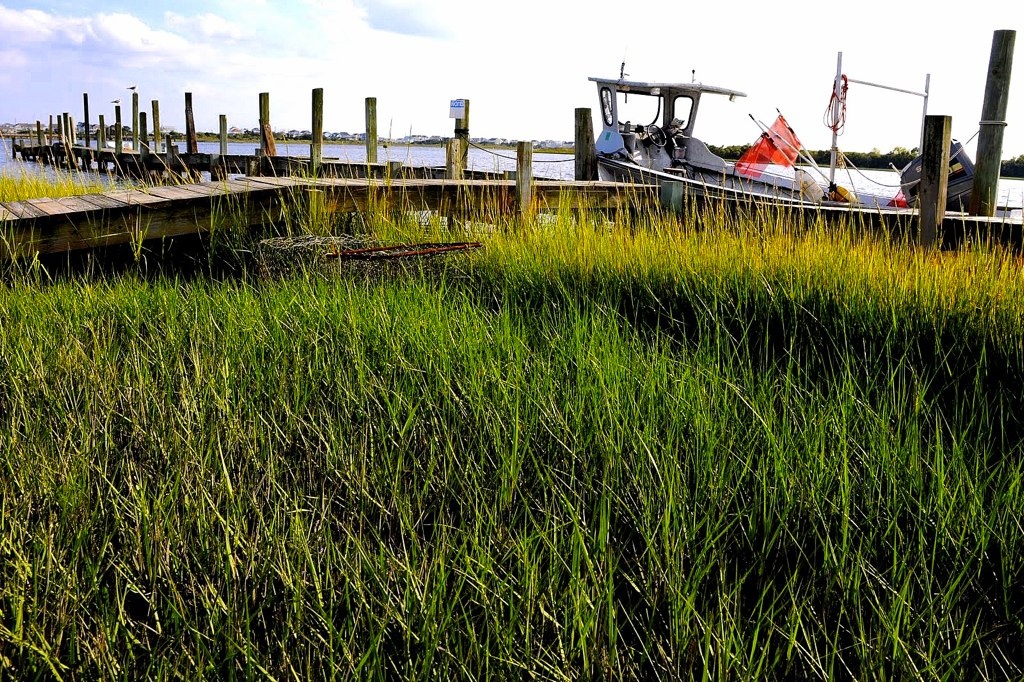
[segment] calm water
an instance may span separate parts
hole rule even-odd
[[[392,144],[378,149],[378,162],[398,161],[408,166],[445,166],[445,149],[440,146]],[[886,194],[886,190],[898,188],[898,177],[895,172],[885,170],[839,171],[836,178],[840,183],[852,185],[855,190]],[[535,150],[533,157],[533,171],[536,178],[572,180],[574,175],[574,157],[570,154],[541,153]],[[469,167],[475,170],[496,171],[514,170],[516,166],[515,149],[485,149],[469,147]],[[1024,179],[1000,179],[998,204],[1018,208],[1024,206]],[[363,162],[366,158],[365,146],[357,144],[325,144],[323,153],[325,158],[351,162]],[[38,172],[41,167],[34,164],[22,164],[11,160],[10,139],[0,138],[0,174],[23,171]],[[278,142],[277,147],[278,154],[290,156],[309,156],[309,144]],[[253,142],[228,142],[229,154],[253,154],[259,145]],[[220,150],[218,142],[199,142],[199,151],[205,153],[216,153]]]

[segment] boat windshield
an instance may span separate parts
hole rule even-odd
[[[662,111],[661,106],[662,100],[660,94],[656,96],[643,93],[629,92],[631,93],[618,92],[617,97],[617,109],[619,125],[624,127],[627,123],[631,126],[644,126],[661,123]]]

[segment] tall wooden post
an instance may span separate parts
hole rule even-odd
[[[227,169],[226,158],[228,145],[227,134],[227,116],[223,114],[219,114],[219,155],[215,160],[211,160],[210,175],[211,173],[211,180],[224,180],[227,176],[226,167]]]
[[[98,117],[97,146],[98,151],[103,151],[106,147],[106,135],[105,116],[101,113]]]
[[[227,116],[222,113],[219,117],[219,152],[222,157],[226,156],[228,153],[228,133]]]
[[[115,144],[116,148],[115,153],[119,155],[123,152],[123,131],[121,107],[119,104],[115,106]]]
[[[195,128],[193,110],[192,93],[187,92],[185,95],[185,115],[186,137],[186,154],[198,154],[198,143]]]
[[[264,92],[259,94],[259,109],[261,154],[265,156],[276,156],[276,144],[273,135],[270,119],[270,106],[269,93]]]
[[[49,124],[47,130],[47,144],[51,146],[53,142],[54,124],[54,118],[52,114],[49,117]]]
[[[575,113],[575,123],[574,176],[576,181],[590,181],[598,179],[596,152],[591,112],[590,108],[576,108]]]
[[[462,99],[463,107],[461,117],[455,119],[454,135],[458,143],[455,152],[460,155],[459,165],[464,170],[468,168],[468,157],[470,137],[469,133],[470,99]]]
[[[532,141],[520,141],[517,145],[517,160],[516,191],[518,212],[522,215],[529,215],[532,211],[532,173],[533,145]]]
[[[140,160],[144,162],[148,161],[149,153],[149,147],[147,123],[147,115],[145,111],[141,111],[139,115],[139,129],[138,133]]]
[[[41,122],[37,120],[36,123],[36,139],[37,145],[41,147],[44,146],[44,136],[42,127]]]
[[[930,115],[925,118],[922,152],[922,164],[919,199],[919,242],[922,246],[931,247],[937,246],[947,201],[951,127],[951,116]]]
[[[450,138],[446,140],[446,179],[459,180],[464,178],[463,156],[461,152],[461,141],[457,138]]]
[[[378,160],[377,148],[378,144],[377,121],[377,101],[375,97],[367,97],[365,100],[365,115],[366,133],[365,137],[366,151],[366,159],[368,164],[376,164]]]
[[[998,30],[994,34],[990,57],[988,74],[982,109],[974,179],[969,209],[969,215],[990,217],[994,215],[998,198],[997,193],[1001,164],[1002,147],[1006,118],[1015,36],[1015,30]]]
[[[323,88],[314,88],[312,91],[312,114],[310,158],[313,171],[315,172],[322,162],[323,134]]]
[[[83,99],[84,141],[84,145],[86,148],[90,147],[90,126],[89,103],[88,93],[83,93]]]
[[[151,100],[152,116],[152,128],[153,134],[152,138],[153,142],[152,146],[152,150],[155,154],[159,154],[161,151],[161,128],[160,123],[159,100]]]
[[[72,135],[70,128],[70,116],[68,112],[63,112],[61,116],[60,130],[61,144],[66,148],[71,145]]]
[[[137,91],[132,91],[132,134],[133,150],[137,151],[140,149],[139,138],[139,116],[140,112],[139,105],[139,97]]]

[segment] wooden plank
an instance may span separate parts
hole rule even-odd
[[[156,207],[162,205],[166,205],[170,203],[167,199],[160,197],[150,195],[142,191],[136,190],[124,190],[106,193],[108,197],[121,201],[129,207],[134,206],[141,206]]]
[[[23,203],[28,204],[42,212],[47,216],[62,215],[70,213],[74,213],[74,209],[66,207],[57,200],[52,198],[37,198],[24,201]]]
[[[124,202],[119,200],[106,194],[92,194],[88,195],[82,195],[80,199],[89,203],[98,209],[105,210],[111,210],[123,208],[128,205]]]
[[[272,191],[281,188],[262,183],[254,183],[251,178],[246,178],[242,179],[229,179],[222,181],[227,195],[246,195],[258,192],[263,192]]]
[[[47,213],[27,202],[8,202],[3,206],[18,219],[30,219],[46,217]]]
[[[86,196],[76,196],[74,197],[63,197],[56,200],[57,203],[71,211],[78,213],[87,213],[101,211],[103,209],[89,201]]]
[[[6,208],[4,204],[0,203],[0,222],[11,221],[15,221],[18,217],[13,213]]]
[[[259,176],[261,177],[248,177],[241,180],[257,186],[262,185],[267,185],[272,187],[285,189],[302,185],[305,181],[293,178],[285,177]]]
[[[198,195],[208,197],[213,197],[225,195],[227,191],[219,182],[213,182],[184,185],[190,191],[195,193]]]
[[[210,195],[192,190],[190,185],[172,185],[170,186],[156,186],[147,188],[147,192],[151,195],[174,201],[193,200],[206,198]]]

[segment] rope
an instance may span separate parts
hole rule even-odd
[[[839,149],[838,153],[843,167],[847,169],[849,175],[849,168],[853,168],[858,174],[866,180],[882,187],[893,188],[901,188],[903,184],[890,184],[879,182],[876,180],[865,175],[859,168],[855,166],[843,152]]]
[[[823,121],[826,127],[833,131],[837,135],[841,135],[845,127],[846,111],[846,100],[848,88],[848,83],[846,75],[842,75],[840,91],[837,94],[835,86],[833,88],[829,102],[823,115]]]
[[[480,146],[472,142],[468,142],[470,146],[503,159],[515,162],[518,162],[518,158],[496,153],[491,149]],[[554,161],[545,160],[541,163],[561,163],[572,162],[576,159],[572,158],[564,159]]]

